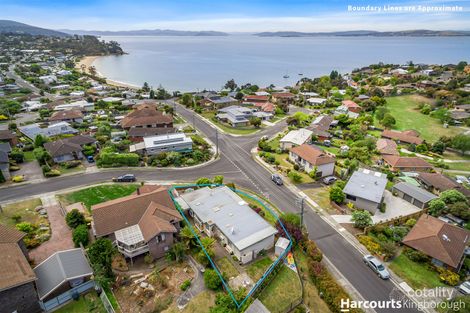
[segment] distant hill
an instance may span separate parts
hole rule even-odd
[[[99,31],[93,30],[89,31],[83,30],[74,30],[64,29],[60,31],[70,34],[84,35],[107,36],[228,36],[228,33],[221,32],[215,31],[189,31],[167,30],[156,29],[152,30],[140,30],[118,31]]]
[[[53,30],[41,28],[14,21],[8,20],[0,20],[0,33],[24,34],[34,35],[35,36],[39,35],[46,36],[63,37],[67,37],[71,35],[65,33]]]
[[[328,36],[333,36],[354,37],[363,36],[386,37],[426,37],[449,36],[470,36],[470,31],[455,31],[451,30],[445,31],[421,30],[393,31],[388,32],[384,32],[364,30],[359,30],[355,31],[349,31],[327,32],[300,32],[288,31],[268,32],[264,32],[253,34],[261,37],[305,37]]]

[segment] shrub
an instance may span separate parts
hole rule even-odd
[[[24,159],[24,152],[17,148],[13,148],[11,152],[10,153],[10,158],[14,160],[18,163],[23,163]]]
[[[87,246],[89,241],[88,230],[87,226],[85,224],[81,224],[74,229],[72,235],[72,239],[75,245],[75,247],[79,247],[81,242],[82,246]]]
[[[377,235],[377,239],[382,242],[387,242],[388,240],[387,236],[381,233]]]
[[[12,177],[12,182],[13,182],[17,183],[22,182],[24,181],[24,177],[21,175],[16,175]]]
[[[74,229],[81,225],[86,224],[86,221],[84,215],[77,209],[72,209],[71,211],[67,213],[65,218],[66,222],[69,227]]]
[[[405,224],[405,225],[409,227],[413,227],[416,223],[416,219],[412,218],[411,218],[407,220]]]
[[[213,290],[217,290],[221,287],[222,283],[220,278],[216,271],[212,269],[209,269],[204,272],[204,282],[207,288]]]
[[[154,260],[151,254],[149,253],[147,253],[144,257],[144,262],[147,264],[151,264],[153,261]]]
[[[381,213],[385,213],[386,211],[386,203],[382,202],[380,205],[380,211]]]
[[[460,280],[460,276],[458,274],[447,269],[441,268],[440,267],[438,268],[439,276],[440,280],[446,284],[452,286],[454,286],[458,284]]]
[[[16,229],[23,232],[27,234],[32,234],[37,228],[36,226],[28,222],[22,222],[15,225]]]
[[[63,166],[68,169],[70,168],[74,168],[79,166],[81,165],[81,161],[77,160],[73,160],[75,161],[69,161],[64,163]]]
[[[54,177],[62,175],[60,174],[62,173],[58,170],[52,170],[50,171],[45,173],[45,177]]]
[[[191,284],[191,280],[187,279],[189,280],[185,280],[180,286],[180,288],[182,291],[186,291],[189,288]]]
[[[380,254],[381,252],[381,247],[377,242],[376,243],[372,237],[364,235],[358,237],[360,243],[365,246],[367,250],[371,252],[373,254]]]
[[[343,203],[345,199],[345,195],[342,189],[338,186],[333,186],[330,188],[329,195],[330,200],[338,204],[342,204]]]
[[[11,218],[15,223],[15,224],[19,223],[21,221],[22,217],[20,214],[14,214],[14,216],[13,214]]]
[[[380,244],[381,250],[387,259],[393,258],[396,254],[397,250],[397,248],[394,243],[390,242],[381,242]]]
[[[427,262],[429,259],[429,257],[423,253],[419,251],[415,250],[411,248],[406,247],[403,252],[405,255],[407,257],[412,261],[414,262],[421,263]]]
[[[40,245],[41,243],[39,239],[32,237],[34,238],[29,237],[25,237],[23,240],[25,244],[26,248],[31,249],[36,247]]]
[[[105,167],[111,167],[132,166],[139,166],[139,155],[134,153],[106,153],[101,152],[99,156],[97,163],[98,166]]]
[[[354,227],[363,229],[364,228],[368,226],[372,225],[372,219],[370,214],[371,213],[367,211],[357,210],[352,213],[352,220],[354,223]]]
[[[300,183],[302,181],[302,177],[298,172],[294,170],[295,171],[290,171],[288,175],[289,178],[295,183]]]

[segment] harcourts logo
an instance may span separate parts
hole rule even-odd
[[[348,312],[352,309],[360,309],[365,311],[379,309],[414,309],[423,312],[434,311],[436,310],[450,312],[450,311],[457,312],[462,311],[466,309],[466,304],[462,299],[452,300],[455,296],[455,289],[451,288],[438,287],[433,289],[410,290],[403,292],[395,288],[392,291],[389,296],[389,300],[363,300],[359,301],[348,299],[341,299],[340,307],[342,312]]]

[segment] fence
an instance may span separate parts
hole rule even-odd
[[[83,293],[95,287],[95,282],[91,280],[88,281],[65,292],[58,296],[46,302],[44,302],[40,301],[39,303],[41,307],[44,311],[48,312],[55,308],[68,302],[73,299],[74,296],[78,294],[78,295]]]
[[[407,215],[403,216],[399,216],[395,218],[378,223],[372,226],[365,227],[364,230],[364,234],[368,234],[375,226],[395,226],[400,225],[407,221],[408,219],[412,218],[417,220],[421,215],[426,213],[426,209]]]
[[[100,295],[100,298],[102,302],[105,309],[106,309],[107,313],[115,313],[115,311],[109,299],[106,294],[106,293],[102,288],[102,291]]]

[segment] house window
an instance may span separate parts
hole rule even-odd
[[[354,196],[348,194],[347,193],[346,198],[353,201],[356,201],[356,196]]]

